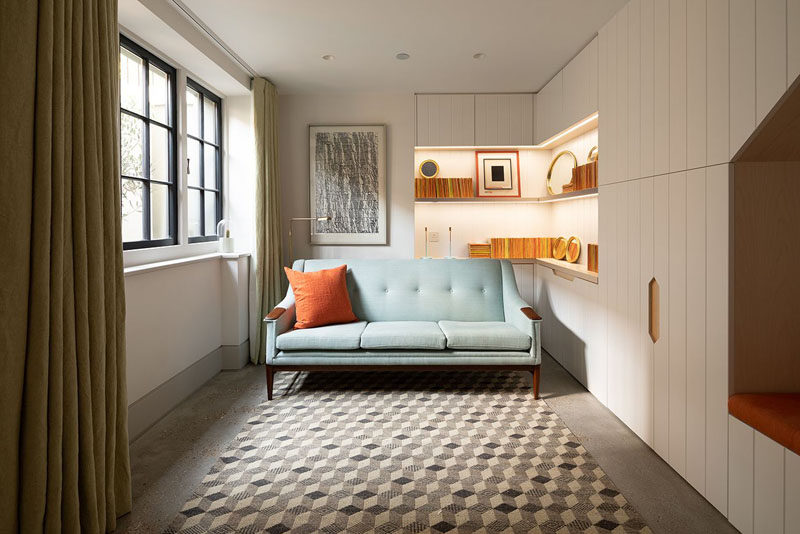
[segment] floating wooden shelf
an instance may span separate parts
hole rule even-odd
[[[555,274],[573,278],[579,278],[597,284],[599,278],[598,274],[590,271],[581,265],[551,258],[539,258],[532,261],[542,266],[552,269]]]
[[[498,197],[490,198],[482,197],[460,198],[416,198],[415,203],[435,203],[439,202],[446,203],[485,203],[489,204],[494,203],[542,203],[571,200],[580,198],[596,196],[598,193],[598,188],[592,188],[588,189],[540,197]]]

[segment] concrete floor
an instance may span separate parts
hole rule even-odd
[[[133,511],[118,522],[118,532],[139,533],[159,532],[167,526],[217,459],[265,398],[264,368],[248,366],[241,370],[221,372],[135,441],[131,446]],[[738,532],[714,508],[543,350],[542,396],[580,440],[628,499],[639,511],[655,533],[733,533]]]

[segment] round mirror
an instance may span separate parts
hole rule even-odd
[[[572,151],[565,150],[558,153],[552,161],[548,170],[546,182],[547,190],[550,195],[558,194],[563,192],[564,186],[572,182],[572,169],[578,166],[577,158]]]
[[[427,178],[433,178],[437,176],[439,172],[439,166],[437,162],[431,159],[429,159],[422,162],[419,166],[419,172],[422,177]]]

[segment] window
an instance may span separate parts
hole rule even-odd
[[[121,35],[120,40],[120,109],[122,235],[124,249],[131,249],[175,244],[177,240],[176,144],[175,69]]]
[[[187,142],[188,233],[190,242],[217,240],[216,227],[222,216],[222,172],[220,147],[221,141],[221,99],[191,79],[187,79],[186,96]]]

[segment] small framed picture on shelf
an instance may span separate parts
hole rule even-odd
[[[475,151],[476,165],[476,191],[478,197],[520,197],[519,151]]]

